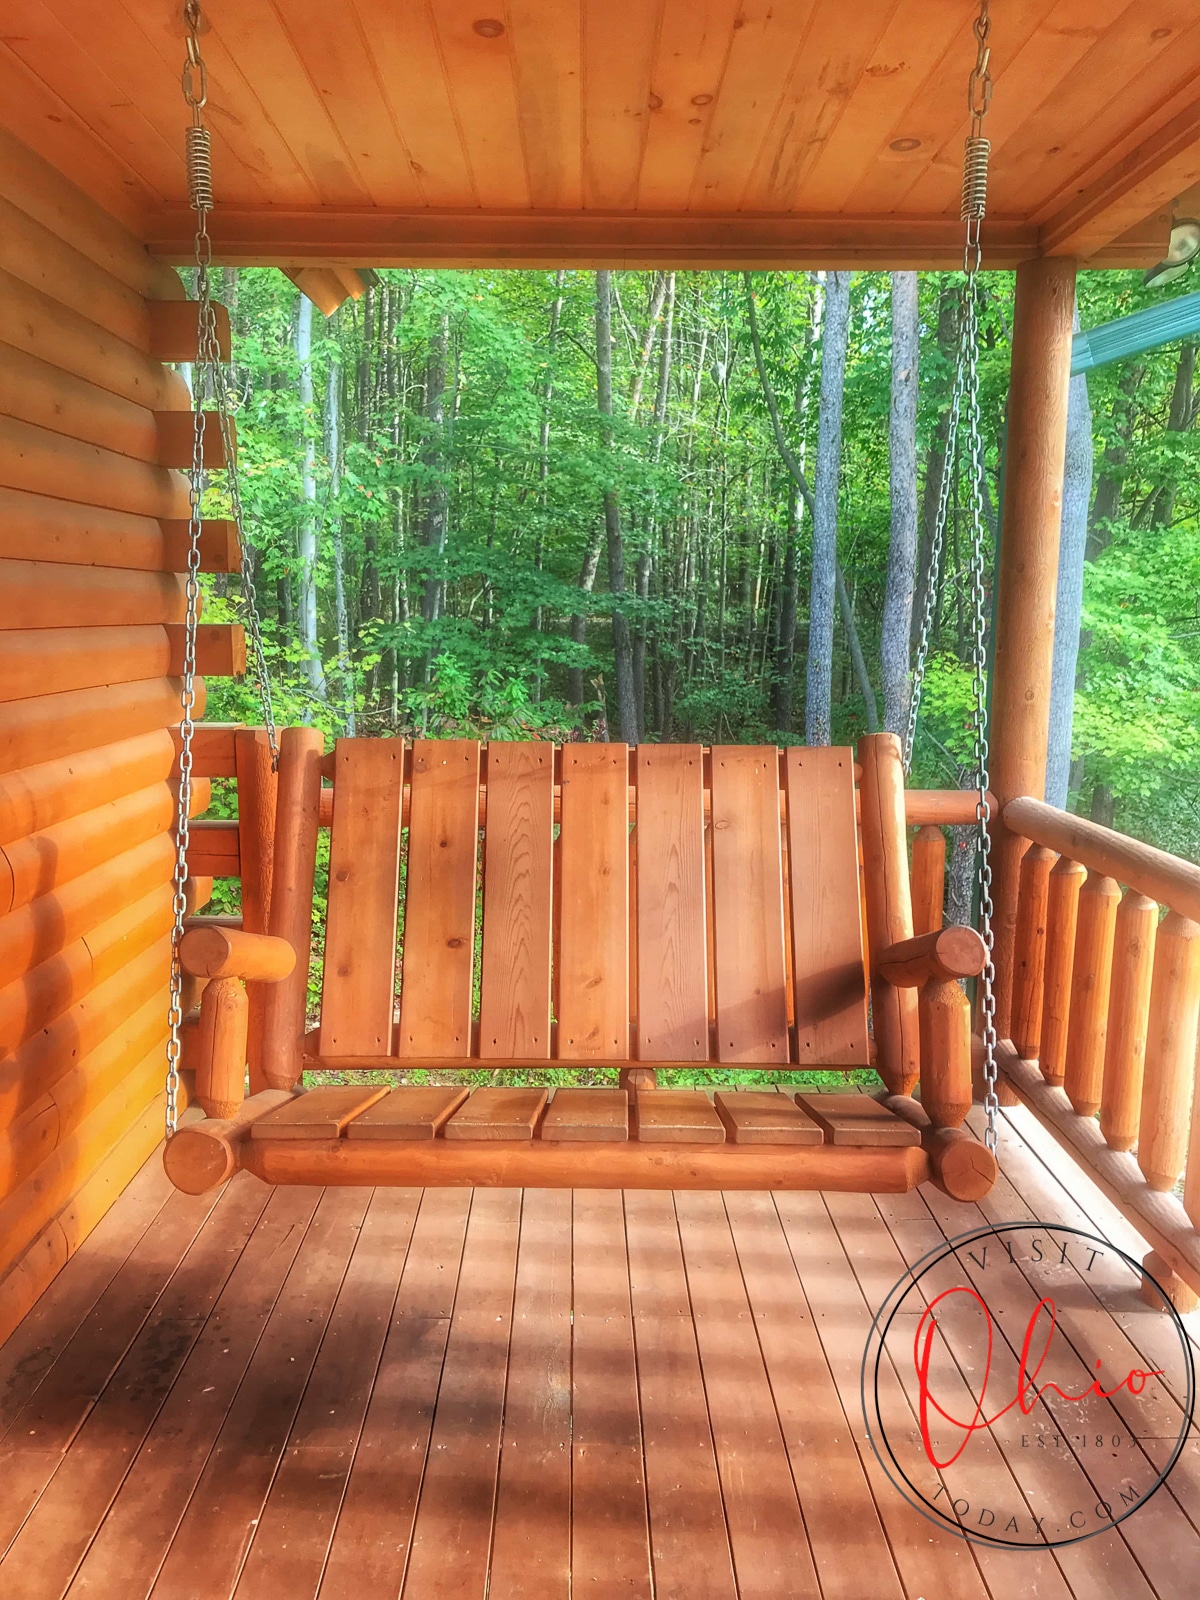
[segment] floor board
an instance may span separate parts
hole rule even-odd
[[[896,1494],[868,1446],[860,1410],[859,1365],[874,1306],[904,1268],[941,1239],[982,1222],[1038,1218],[1095,1230],[1138,1257],[1145,1243],[1021,1109],[1000,1119],[1001,1181],[978,1207],[956,1206],[931,1189],[893,1196],[668,1192],[269,1189],[248,1175],[204,1201],[170,1193],[152,1160],[0,1351],[0,1594],[7,1600],[681,1600],[1192,1600],[1200,1557],[1200,1435],[1164,1488],[1116,1531],[1057,1552],[1005,1552],[966,1545],[935,1528]],[[1073,1290],[1083,1298],[1072,1337],[1080,1366],[1158,1366],[1174,1335],[1114,1271],[1097,1270]],[[980,1469],[1011,1494],[1035,1493],[1034,1468],[993,1444]],[[1006,1294],[1018,1319],[1029,1285],[1014,1265]],[[1164,1440],[1178,1423],[1178,1397],[1161,1399]],[[887,1372],[896,1404],[913,1405],[902,1373]]]

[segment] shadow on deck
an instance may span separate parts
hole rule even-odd
[[[1118,1529],[1062,1551],[1013,1552],[966,1545],[913,1512],[886,1481],[863,1437],[858,1368],[872,1312],[902,1270],[940,1240],[990,1220],[1057,1220],[1101,1232],[1139,1258],[1146,1246],[1023,1110],[1003,1117],[1000,1184],[982,1206],[957,1205],[929,1187],[905,1196],[271,1189],[242,1174],[213,1201],[171,1192],[154,1157],[0,1352],[0,1593],[8,1600],[275,1600],[567,1600],[739,1600],[944,1600],[1193,1597],[1200,1563],[1200,1445],[1196,1431],[1167,1486]],[[1169,1327],[1130,1292],[1096,1286],[1093,1356],[1131,1347],[1151,1366]]]

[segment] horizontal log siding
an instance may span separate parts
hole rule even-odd
[[[184,476],[160,467],[157,413],[188,410],[191,403],[182,377],[153,358],[150,300],[183,297],[177,276],[151,259],[122,226],[6,134],[0,134],[0,1340],[29,1308],[148,1156],[160,1136],[171,924],[174,795],[172,726],[180,713],[169,632],[185,615],[181,576],[168,571],[161,519],[187,516]]]

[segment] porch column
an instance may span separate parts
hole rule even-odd
[[[991,787],[1000,806],[1021,795],[1044,798],[1076,267],[1074,259],[1046,257],[1024,262],[1017,270],[995,630],[991,720]],[[996,1021],[1000,1038],[1009,1036],[1018,880],[1023,843],[1000,827],[995,830],[993,851],[996,966]]]

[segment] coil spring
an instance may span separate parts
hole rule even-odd
[[[185,149],[189,202],[193,209],[199,211],[210,211],[214,205],[211,159],[211,143],[208,129],[199,125],[189,125],[185,131]]]
[[[986,212],[988,169],[990,153],[990,141],[985,137],[971,136],[965,142],[961,211],[961,220],[982,219]]]

